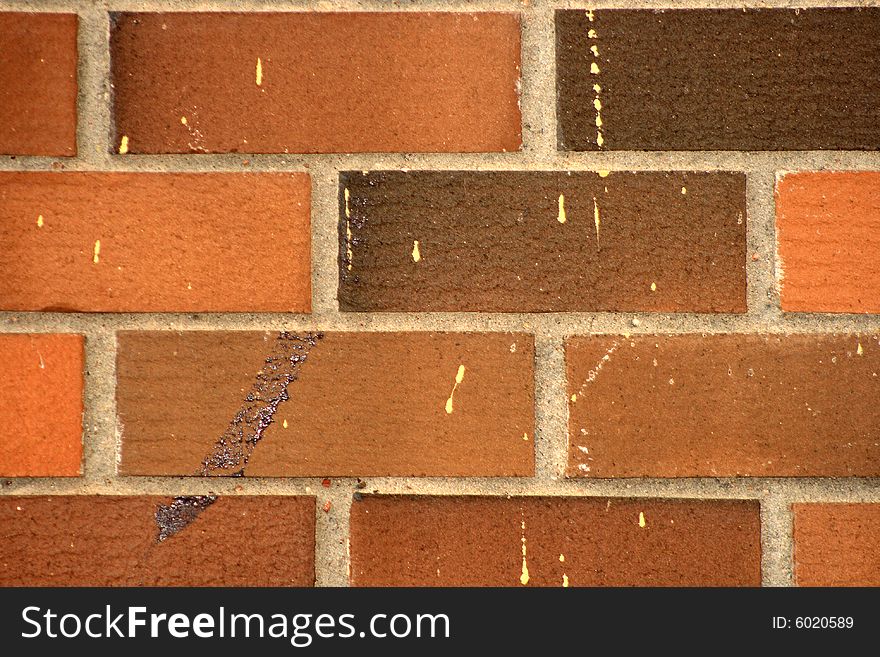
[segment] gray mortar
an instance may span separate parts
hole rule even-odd
[[[70,11],[80,14],[77,158],[0,157],[0,170],[49,170],[58,161],[68,170],[137,171],[306,171],[312,175],[312,254],[313,314],[250,313],[232,314],[151,313],[87,314],[0,312],[2,332],[72,332],[86,335],[86,369],[84,429],[84,477],[2,479],[0,494],[297,495],[316,495],[316,566],[318,586],[347,586],[349,513],[357,479],[337,478],[327,490],[318,478],[118,477],[118,431],[115,404],[115,332],[124,329],[205,330],[524,331],[536,334],[536,476],[532,478],[371,478],[363,492],[480,495],[624,496],[759,499],[762,509],[763,583],[772,586],[792,585],[791,502],[880,502],[880,479],[780,478],[567,480],[562,477],[567,453],[567,410],[562,346],[565,336],[589,333],[727,333],[880,332],[880,315],[781,314],[775,276],[774,182],[777,172],[800,170],[880,170],[880,153],[844,151],[767,152],[613,152],[565,153],[556,151],[554,10],[558,8],[695,8],[880,6],[880,0],[764,0],[744,2],[725,0],[631,0],[580,2],[565,0],[402,0],[394,5],[384,0],[239,0],[200,2],[193,0],[0,0],[0,10]],[[504,10],[522,13],[522,92],[523,150],[518,153],[472,154],[225,155],[120,156],[112,154],[107,11],[277,11],[309,9],[327,11],[476,11]],[[339,313],[336,298],[337,269],[338,171],[404,169],[519,170],[733,170],[747,173],[748,314],[740,315],[621,313],[498,314],[492,313]],[[326,514],[321,508],[328,499],[333,506]]]

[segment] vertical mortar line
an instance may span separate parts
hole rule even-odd
[[[312,181],[311,213],[312,311],[314,320],[318,325],[323,320],[338,313],[337,289],[338,281],[337,255],[338,251],[337,223],[339,219],[338,204],[338,171],[331,163],[320,160],[308,168]]]
[[[78,51],[77,152],[76,164],[81,168],[92,169],[108,168],[112,163],[109,153],[111,129],[110,89],[109,15],[103,2],[87,5],[78,11]]]
[[[112,328],[97,327],[94,329],[85,331],[86,339],[83,438],[84,465],[83,475],[85,482],[102,487],[110,482],[116,477],[118,445],[117,440],[115,397],[115,382],[116,336]]]
[[[535,458],[535,479],[541,481],[556,481],[564,478],[568,446],[568,416],[564,354],[564,345],[562,336],[539,331],[535,337],[535,359],[534,380],[535,402],[535,434],[534,438]]]
[[[523,138],[523,160],[551,160],[556,154],[555,30],[554,21],[554,10],[551,2],[536,0],[532,6],[523,8],[521,12],[522,27],[521,44],[521,93],[520,97]]]
[[[334,482],[330,490],[319,486],[316,492],[316,548],[315,552],[316,586],[327,587],[349,587],[349,568],[350,564],[349,553],[350,517],[353,492],[348,482]],[[328,500],[332,506],[328,512],[323,511],[323,506]]]
[[[761,499],[761,540],[762,562],[762,586],[785,587],[793,586],[793,524],[789,497],[784,493],[781,485],[772,485]]]
[[[746,246],[747,301],[749,314],[763,323],[773,323],[781,319],[776,271],[775,188],[775,166],[748,169],[746,176],[746,202],[747,212],[746,229]]]

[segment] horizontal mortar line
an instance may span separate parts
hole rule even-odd
[[[69,159],[38,156],[0,157],[0,171],[55,171],[58,162],[68,171],[184,173],[189,172],[248,172],[307,173],[310,167],[320,164],[334,171],[426,170],[499,171],[722,171],[763,173],[769,170],[781,172],[824,170],[871,170],[880,167],[880,151],[787,151],[783,152],[713,151],[640,151],[562,152],[538,153],[521,151],[508,153],[361,153],[339,154],[219,154],[107,155],[107,159],[96,162],[81,156]]]
[[[860,501],[880,502],[880,478],[831,478],[827,477],[779,478],[757,477],[722,478],[688,478],[566,479],[548,480],[508,477],[362,477],[367,487],[357,488],[358,479],[347,477],[329,477],[332,487],[324,488],[319,478],[219,477],[157,477],[117,476],[114,480],[86,482],[81,479],[30,478],[4,479],[0,495],[152,495],[175,496],[215,494],[226,495],[310,495],[320,498],[337,495],[349,488],[351,493],[374,494],[525,496],[533,495],[598,497],[689,497],[711,499],[760,499],[771,497],[792,501]]]
[[[197,330],[305,330],[371,332],[395,331],[400,332],[544,332],[550,337],[587,333],[616,335],[625,334],[635,335],[709,333],[755,334],[880,331],[880,315],[787,314],[783,313],[728,315],[649,313],[337,313],[310,315],[267,313],[148,313],[143,314],[113,313],[35,313],[1,312],[0,317],[3,333],[47,333],[62,330],[85,332],[104,330],[163,330],[174,331]]]

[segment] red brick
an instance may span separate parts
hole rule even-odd
[[[76,155],[77,51],[77,15],[71,14],[2,12],[0,16],[0,39],[3,55],[0,59],[0,153],[14,155],[71,156]]]
[[[776,197],[781,303],[784,311],[859,313],[880,313],[880,172],[809,172],[783,175],[777,183]]]
[[[566,348],[569,402],[569,475],[605,478],[624,477],[843,476],[880,476],[880,407],[875,403],[880,393],[880,346],[877,335],[727,335],[630,336],[596,336],[569,339]]]
[[[589,172],[359,171],[340,174],[339,299],[343,311],[476,311],[507,312],[588,311],[746,312],[746,238],[745,175],[725,172]]]
[[[3,539],[0,543],[0,586],[310,586],[314,585],[315,502],[313,497],[238,496],[220,497],[179,532],[159,542],[156,510],[172,501],[169,497],[70,496],[44,497],[0,497],[0,525],[3,529]]]
[[[796,583],[801,586],[880,586],[880,504],[797,504],[793,505],[794,518],[795,574]]]
[[[257,153],[320,152],[467,152],[517,150],[521,144],[521,120],[518,102],[520,51],[520,19],[515,13],[359,13],[290,12],[286,13],[114,13],[111,46],[116,145],[126,136],[130,153],[245,152]]]
[[[760,520],[757,501],[628,499],[620,498],[367,496],[353,503],[351,515],[351,584],[358,586],[523,586],[565,586],[595,586],[759,586],[761,582]]]
[[[122,438],[121,472],[127,475],[230,475],[242,470],[253,476],[526,476],[534,474],[533,337],[525,334],[481,333],[328,333],[321,338],[264,332],[204,332],[123,332],[118,335],[117,408]],[[289,357],[306,354],[305,362],[291,367]],[[203,463],[210,454],[213,465],[206,470]],[[259,442],[250,450],[242,441]],[[269,423],[261,429],[259,416]]]
[[[6,172],[0,174],[0,257],[0,310],[112,312],[255,311],[304,312],[310,311],[310,186],[307,174]]]
[[[82,455],[83,371],[84,354],[82,337],[77,335],[27,334],[0,334],[0,361],[4,364],[0,381],[0,476],[14,477],[61,476],[80,476]]]

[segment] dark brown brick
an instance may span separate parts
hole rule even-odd
[[[314,582],[315,514],[313,497],[221,497],[204,509],[184,530],[158,542],[157,508],[171,502],[171,497],[69,496],[43,497],[0,496],[0,525],[3,529],[3,539],[0,543],[0,586],[312,586]]]
[[[177,173],[1,172],[0,177],[0,303],[1,310],[102,312],[251,311],[309,312],[311,306],[310,203],[310,177],[301,173]]]
[[[593,172],[396,172],[341,173],[339,241],[339,303],[344,311],[637,311],[746,312],[745,247],[745,176],[739,173]]]
[[[835,503],[831,504],[793,504],[794,520],[794,554],[796,583],[801,586],[880,586],[880,504],[854,504]]]
[[[518,150],[521,144],[521,122],[517,92],[520,76],[520,19],[516,13],[347,12],[231,13],[127,13],[114,15],[111,42],[116,146],[126,137],[128,153],[245,152],[254,153],[321,152],[466,152]]]
[[[880,77],[876,74],[880,53],[880,8],[762,9],[686,10],[561,10],[556,13],[559,146],[565,150],[801,150],[840,149],[876,150],[880,144]],[[602,127],[597,127],[597,96]]]
[[[2,53],[0,60],[0,153],[14,155],[71,156],[76,155],[77,90],[77,16],[73,14],[2,12],[0,16],[0,46]]]
[[[209,474],[232,475],[241,469],[253,476],[353,476],[376,475],[427,476],[513,476],[534,474],[533,337],[525,334],[453,333],[330,333],[310,340],[265,332],[123,332],[118,335],[117,404],[122,440],[121,472],[128,475],[191,475],[203,473],[202,462],[209,454],[220,455],[220,466],[211,467]],[[280,361],[289,355],[306,355],[306,361],[292,368]],[[260,443],[242,456],[242,440]],[[292,373],[297,379],[284,386],[279,377]],[[217,449],[222,436],[232,453]]]
[[[761,558],[759,504],[752,501],[601,498],[367,496],[353,503],[351,514],[351,583],[357,586],[759,586],[761,582]]]
[[[877,335],[816,335],[757,335],[603,336],[571,338],[566,345],[570,420],[569,475],[595,477],[880,476],[880,407],[876,402],[880,389],[880,346]]]

